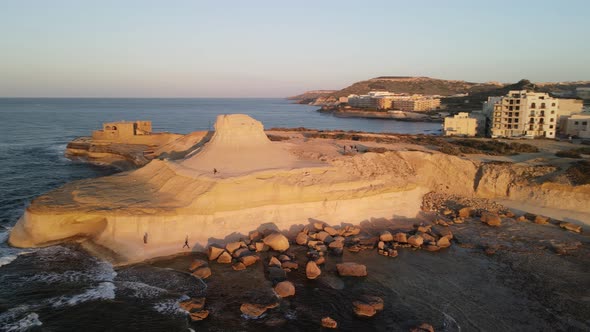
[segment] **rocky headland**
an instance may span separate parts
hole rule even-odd
[[[526,211],[542,208],[553,214],[551,218],[581,224],[590,222],[590,184],[572,183],[564,180],[563,169],[539,158],[543,152],[524,154],[510,163],[501,156],[479,155],[471,156],[443,153],[431,142],[420,142],[419,137],[355,133],[325,135],[319,131],[275,130],[265,133],[261,123],[245,115],[227,115],[218,117],[214,133],[189,134],[163,146],[159,157],[139,169],[106,177],[73,182],[34,199],[10,234],[10,244],[19,247],[43,246],[74,240],[86,243],[98,253],[107,254],[117,263],[124,264],[181,252],[206,250],[211,244],[223,244],[239,240],[254,230],[273,229],[293,238],[307,223],[318,221],[331,226],[354,225],[373,220],[407,220],[415,218],[423,212],[424,199],[428,193],[473,198],[500,199],[527,207]]]

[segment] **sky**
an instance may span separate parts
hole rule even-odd
[[[515,82],[523,78],[536,82],[590,80],[590,0],[536,1],[437,1],[416,0],[412,1],[243,1],[59,0],[1,0],[0,5],[0,97],[284,97],[315,89],[341,89],[357,81],[379,76],[422,76],[478,82],[494,81]]]

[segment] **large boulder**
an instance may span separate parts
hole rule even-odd
[[[497,215],[499,214],[488,212],[483,212],[481,216],[481,221],[486,224],[490,226],[497,227],[501,225],[501,218]]]
[[[321,321],[322,327],[332,329],[336,329],[337,327],[337,322],[333,319],[330,317],[325,317],[321,319]]]
[[[194,271],[199,268],[205,266],[209,265],[208,264],[206,261],[199,259],[194,259],[189,268],[189,271]]]
[[[306,275],[308,279],[316,279],[321,273],[321,271],[317,264],[313,261],[309,261],[306,266]]]
[[[549,222],[549,218],[544,216],[538,215],[536,215],[534,221],[534,223],[539,224],[548,224]]]
[[[295,241],[298,245],[303,245],[301,246],[307,245],[307,243],[309,240],[309,236],[305,233],[303,232],[301,232],[297,234]]]
[[[384,231],[380,233],[379,239],[380,241],[387,242],[393,241],[394,239],[393,235],[388,231]]]
[[[220,247],[212,245],[208,247],[208,258],[210,261],[217,260],[220,255],[224,252],[224,249]]]
[[[581,233],[582,231],[582,227],[579,225],[574,224],[570,222],[561,222],[559,225],[561,228],[572,232]]]
[[[407,243],[407,234],[402,232],[397,232],[393,237],[393,241],[400,243]]]
[[[279,251],[284,251],[288,249],[289,247],[289,242],[287,238],[283,234],[276,232],[277,233],[272,233],[267,236],[263,239],[264,244],[265,244],[274,250]]]
[[[242,242],[231,242],[227,244],[225,248],[230,253],[232,253],[238,249],[242,246]]]
[[[413,235],[408,238],[408,243],[413,246],[415,247],[419,247],[423,244],[424,240],[421,235]]]
[[[255,255],[248,255],[240,257],[240,261],[246,266],[249,266],[254,264],[258,261],[259,257]]]
[[[284,281],[277,283],[274,288],[274,290],[279,297],[283,298],[296,295],[295,294],[295,287],[292,282],[288,281]]]
[[[446,237],[442,237],[437,241],[436,245],[441,248],[446,248],[451,246],[451,244],[448,238]]]
[[[337,264],[337,269],[340,276],[349,276],[360,277],[367,276],[367,270],[365,265],[360,264],[352,262],[349,262],[345,263]]]
[[[367,303],[360,301],[356,301],[354,302],[353,303],[353,309],[356,316],[363,318],[368,318],[374,316],[377,312],[373,306]]]
[[[232,262],[232,256],[226,251],[224,251],[218,256],[217,261],[219,263],[224,264],[228,264]]]
[[[210,268],[206,266],[204,266],[197,268],[192,274],[192,275],[201,279],[205,279],[209,277],[211,274],[211,270]]]
[[[472,212],[472,208],[470,207],[464,207],[458,211],[458,216],[461,218],[468,218],[470,217]]]

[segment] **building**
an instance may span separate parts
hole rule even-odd
[[[567,118],[565,125],[565,134],[569,136],[573,136],[583,138],[590,138],[590,114],[575,114]]]
[[[491,132],[492,137],[518,137],[535,138],[540,137],[551,138],[555,138],[557,129],[558,103],[558,99],[550,97],[547,93],[538,93],[521,90],[519,91],[511,91],[499,101],[494,104]]]
[[[469,116],[469,113],[462,112],[452,117],[446,117],[444,121],[444,136],[469,136],[471,137],[477,135],[477,119]]]
[[[348,98],[348,103],[351,107],[362,108],[373,108],[373,109],[377,108],[377,99],[376,99],[369,95],[349,95]]]
[[[579,87],[577,88],[576,89],[576,96],[579,98],[586,100],[590,100],[590,87]]]
[[[432,96],[415,95],[399,94],[381,91],[372,91],[365,95],[348,95],[348,103],[351,107],[379,109],[386,110],[392,109],[404,111],[426,111],[435,110],[440,108],[440,98],[436,98]]]
[[[581,113],[583,109],[583,100],[579,99],[571,99],[559,98],[558,109],[558,115],[557,124],[558,132],[565,135],[565,128],[567,120],[571,115]]]
[[[146,135],[150,135],[152,132],[152,125],[151,121],[122,121],[120,122],[112,122],[103,124],[103,129],[99,130],[93,131],[92,135],[93,139],[98,140],[123,140],[131,138],[137,136]]]

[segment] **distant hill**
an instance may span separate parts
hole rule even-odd
[[[518,90],[525,89],[534,91],[555,93],[562,94],[573,93],[576,87],[590,86],[590,81],[566,82],[532,83],[525,79],[513,84],[496,82],[477,83],[458,80],[445,80],[426,77],[382,76],[363,81],[357,82],[343,89],[335,91],[323,90],[312,91],[289,98],[300,103],[320,105],[337,101],[339,97],[345,97],[351,94],[365,94],[371,91],[387,91],[401,93],[432,95],[439,95],[451,98],[442,99],[450,103],[462,103],[464,107],[480,104],[490,96],[504,95],[510,90]],[[452,95],[468,94],[468,96],[452,98]]]

